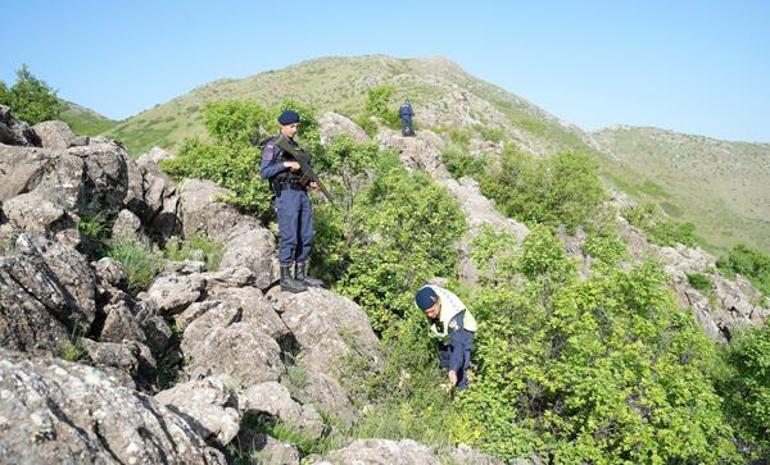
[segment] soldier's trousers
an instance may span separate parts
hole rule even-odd
[[[278,222],[280,243],[278,253],[279,262],[286,263],[294,261],[304,262],[308,260],[313,245],[313,216],[312,207],[308,193],[304,190],[283,189],[275,200],[275,206]]]

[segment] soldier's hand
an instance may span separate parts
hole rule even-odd
[[[318,190],[319,188],[318,183],[314,181],[311,181],[309,184],[310,189],[314,191]]]
[[[300,166],[298,162],[294,161],[287,161],[283,163],[284,166],[294,172],[300,169]]]

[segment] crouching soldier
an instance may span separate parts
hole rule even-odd
[[[470,362],[474,334],[477,329],[476,321],[460,299],[453,293],[441,287],[434,285],[426,285],[419,289],[415,296],[416,305],[420,308],[431,322],[431,336],[437,340],[438,357],[441,368],[447,371],[450,386],[463,390],[468,386],[467,372]]]
[[[313,213],[311,201],[307,191],[309,186],[312,190],[318,186],[314,181],[306,185],[302,183],[302,175],[299,162],[276,145],[275,141],[282,135],[292,144],[296,145],[293,138],[298,133],[300,117],[295,111],[286,110],[278,118],[281,134],[267,141],[263,146],[261,164],[261,177],[269,180],[274,197],[274,206],[277,216],[280,240],[278,254],[281,272],[280,283],[282,290],[296,293],[306,291],[308,286],[320,286],[322,282],[307,275],[307,266],[313,243]],[[296,262],[296,274],[292,272]]]

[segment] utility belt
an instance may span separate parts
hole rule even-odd
[[[273,193],[275,197],[279,197],[281,192],[285,190],[307,191],[306,184],[302,184],[302,180],[299,176],[295,178],[285,179],[276,180],[270,183]]]

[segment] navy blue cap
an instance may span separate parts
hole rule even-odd
[[[278,122],[282,125],[287,125],[300,122],[300,117],[298,113],[292,110],[284,110],[278,118]]]
[[[430,309],[436,302],[439,298],[435,291],[431,288],[426,286],[419,289],[415,295],[415,301],[417,306],[423,311]]]

